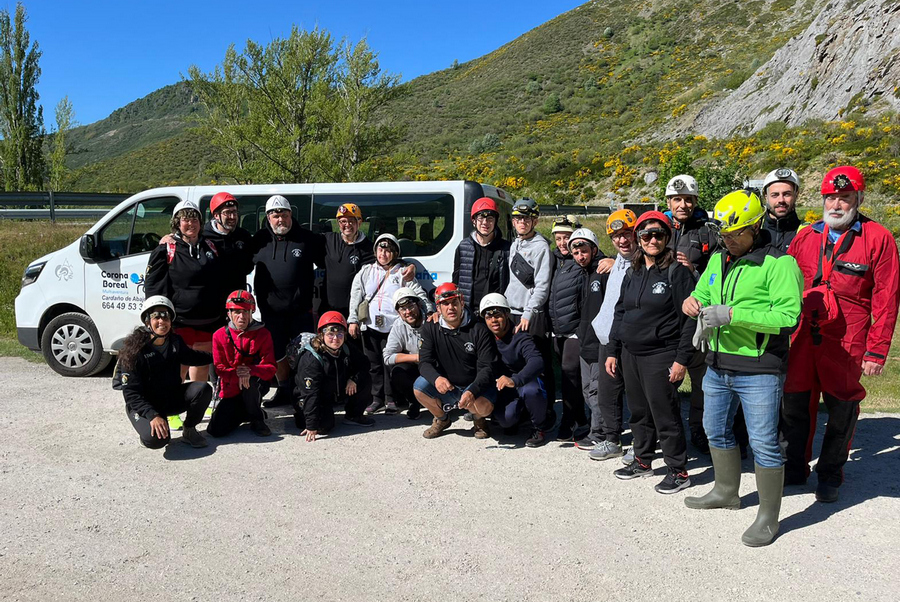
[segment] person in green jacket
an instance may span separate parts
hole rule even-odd
[[[712,256],[693,293],[683,302],[684,314],[699,319],[693,343],[700,349],[708,347],[707,363],[709,367],[703,381],[705,399],[704,426],[709,442],[716,483],[707,495],[685,498],[685,504],[692,509],[740,508],[741,459],[731,428],[739,403],[743,410],[755,461],[756,480],[760,503],[756,520],[742,536],[743,543],[751,547],[768,545],[778,533],[784,473],[783,460],[778,440],[779,415],[787,364],[790,332],[798,323],[804,279],[794,258],[776,248],[761,227],[765,209],[756,194],[738,190],[725,196],[715,205],[714,214],[719,236],[725,248]]]

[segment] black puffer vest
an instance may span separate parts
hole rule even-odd
[[[576,333],[580,320],[580,310],[586,271],[575,262],[569,254],[561,263],[555,271],[551,285],[548,302],[553,334],[559,336],[568,336]]]
[[[476,264],[476,244],[471,235],[461,241],[458,248],[459,258],[459,268],[457,285],[464,297],[466,304],[473,313],[478,313],[478,307],[470,307],[475,297],[473,293],[474,281],[474,268]],[[489,280],[492,273],[499,272],[499,289],[493,292],[501,292],[505,291],[509,281],[509,255],[510,243],[502,238],[498,230],[490,244],[481,249],[491,254]]]

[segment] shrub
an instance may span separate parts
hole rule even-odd
[[[559,97],[557,94],[553,93],[548,96],[544,103],[542,108],[545,114],[552,114],[557,113],[563,111],[563,106]]]

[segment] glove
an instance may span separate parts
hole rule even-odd
[[[711,328],[717,328],[730,323],[731,321],[731,308],[726,305],[712,305],[701,310],[701,314],[707,326]]]
[[[712,330],[706,323],[702,311],[697,318],[697,325],[692,340],[693,346],[702,353],[707,353],[709,350],[709,336]]]

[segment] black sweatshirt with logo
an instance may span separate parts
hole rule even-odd
[[[374,248],[373,242],[360,233],[355,244],[348,244],[344,241],[339,232],[331,232],[323,235],[324,241],[324,264],[325,274],[322,286],[322,307],[339,311],[345,315],[349,307],[352,282],[357,272],[365,265],[375,261]]]
[[[323,259],[323,248],[321,242],[321,236],[303,228],[295,221],[286,236],[275,235],[267,219],[265,225],[254,236],[253,241],[255,253],[256,272],[254,282],[256,300],[265,317],[266,312],[309,311],[312,307],[314,280],[314,263],[321,266]]]
[[[461,325],[456,329],[445,328],[443,318],[438,323],[426,321],[421,328],[422,344],[419,354],[419,372],[433,386],[438,377],[445,377],[456,387],[467,389],[477,397],[491,387],[496,387],[495,380],[500,373],[500,361],[495,342],[495,338],[482,321],[475,320],[466,309]]]

